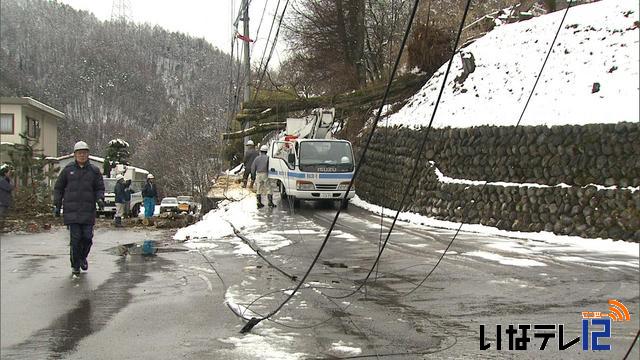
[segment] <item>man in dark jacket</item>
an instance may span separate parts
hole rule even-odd
[[[157,195],[158,195],[157,188],[154,182],[154,176],[151,174],[147,174],[147,182],[142,190],[143,202],[145,210],[144,215],[145,218],[151,218],[154,213]]]
[[[122,227],[122,217],[124,216],[125,198],[125,185],[124,178],[120,173],[116,177],[116,183],[114,189],[116,212],[114,218],[114,223],[116,227]]]
[[[0,167],[0,222],[6,216],[8,209],[12,203],[12,193],[14,186],[11,182],[11,176],[12,172],[11,167],[7,164],[2,164]]]
[[[129,218],[131,217],[130,204],[132,191],[131,188],[131,184],[132,182],[130,178],[129,180],[125,180],[124,185],[124,216],[125,218]],[[139,216],[135,213],[135,217]]]
[[[255,149],[254,141],[248,140],[246,145],[246,149],[243,160],[244,170],[242,186],[244,189],[247,185],[247,181],[250,174],[251,174],[251,181],[249,187],[252,188],[255,180],[256,179],[255,174],[251,172],[252,165],[255,159],[258,155],[258,153]]]
[[[268,147],[267,145],[262,145],[260,149],[260,154],[253,162],[251,169],[252,176],[256,178],[256,182],[257,186],[256,190],[257,208],[262,208],[263,206],[261,195],[267,195],[269,208],[277,206],[273,202],[271,187],[269,182],[268,173],[269,165],[268,167],[269,159],[267,155]]]
[[[55,216],[59,218],[62,207],[64,211],[64,223],[68,226],[70,233],[70,258],[73,275],[78,275],[81,269],[86,271],[88,267],[87,258],[91,248],[96,214],[96,202],[100,209],[104,209],[104,182],[99,168],[89,162],[89,147],[84,141],[78,141],[74,147],[74,155],[75,161],[67,165],[60,173],[54,187],[54,194]]]

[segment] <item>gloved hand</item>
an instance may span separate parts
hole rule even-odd
[[[54,216],[56,217],[60,217],[60,213],[61,213],[60,207],[56,206],[54,208]]]
[[[104,211],[105,203],[103,199],[102,199],[98,199],[97,201],[98,209],[102,211],[103,209]]]

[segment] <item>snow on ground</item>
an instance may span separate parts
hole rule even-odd
[[[256,255],[252,248],[235,236],[231,222],[237,230],[242,232],[263,252],[272,252],[292,244],[290,240],[279,234],[283,232],[277,229],[267,231],[259,228],[265,225],[261,220],[261,216],[255,205],[255,197],[246,195],[250,193],[246,189],[242,192],[237,190],[237,194],[244,194],[244,198],[238,201],[224,200],[219,204],[219,208],[204,215],[201,221],[187,227],[179,229],[174,236],[174,240],[186,241],[185,246],[195,249],[219,249],[221,244],[234,245],[232,252],[237,255],[246,256]]]
[[[522,267],[543,266],[547,266],[544,263],[537,261],[529,259],[513,258],[507,257],[492,253],[483,251],[474,251],[470,252],[464,253],[464,255],[478,257],[497,262],[504,265],[509,265]]]
[[[479,224],[463,224],[462,231],[479,233],[515,239],[522,239],[526,241],[520,242],[496,240],[489,243],[490,247],[505,250],[510,249],[515,253],[523,253],[530,247],[532,252],[548,251],[567,252],[565,251],[593,252],[628,256],[632,265],[638,268],[638,255],[640,251],[640,244],[609,239],[593,239],[570,236],[557,235],[550,232],[522,232],[501,230],[496,228]],[[457,230],[461,223],[439,220],[411,212],[399,213],[398,220],[420,225]],[[385,216],[394,217],[396,211],[368,203],[356,196],[350,201],[354,205],[378,214],[382,211]]]
[[[227,175],[236,175],[241,173],[244,168],[244,164],[242,163],[230,170],[226,170],[224,173]]]
[[[272,327],[269,322],[265,321],[257,325],[250,333],[240,336],[221,339],[222,342],[234,345],[235,349],[231,353],[238,354],[242,354],[245,358],[260,359],[289,359],[293,360],[297,359],[308,358],[307,354],[290,352],[291,344],[294,340],[294,334],[287,333],[277,328]],[[246,306],[261,296],[252,292],[257,290],[253,288],[252,289],[249,282],[243,280],[243,284],[230,286],[225,293],[225,303],[237,314],[245,318],[261,317]],[[272,300],[272,297],[261,297],[260,300]],[[255,303],[254,306],[260,306]]]
[[[472,180],[452,178],[444,175],[436,165],[434,161],[429,161],[429,162],[440,182],[445,183],[469,185],[477,186],[480,185],[485,185],[485,181]],[[564,183],[553,186],[535,183],[524,183],[502,182],[486,182],[486,185],[494,186],[513,187],[542,188],[549,188],[553,187],[568,188],[572,186]],[[633,192],[640,190],[640,186],[636,187],[629,186],[627,187],[607,186],[596,184],[589,184],[582,187],[585,188],[589,186],[593,186],[600,190],[626,190]]]
[[[360,355],[362,352],[361,348],[357,347],[353,347],[351,343],[346,343],[341,340],[336,343],[332,343],[332,349],[329,351],[331,352],[341,356],[348,356],[346,355],[355,356]]]
[[[520,125],[549,125],[630,122],[639,122],[640,87],[638,83],[640,63],[639,31],[634,22],[638,20],[640,3],[636,0],[605,0],[595,3],[577,6],[570,9],[523,119]],[[519,118],[563,15],[563,10],[526,21],[498,27],[466,48],[456,55],[434,122],[433,127],[467,127],[483,125],[514,126]],[[425,127],[430,120],[447,66],[446,62],[424,86],[400,111],[390,116],[388,126]],[[461,55],[467,56],[468,52],[474,56],[476,68],[460,86],[453,80],[462,73]],[[386,126],[387,122],[383,118],[379,125]]]

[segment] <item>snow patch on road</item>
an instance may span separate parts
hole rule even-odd
[[[215,249],[219,253],[225,254],[223,248],[233,245],[232,253],[239,256],[256,255],[254,251],[246,244],[236,237],[232,226],[246,234],[251,242],[263,252],[272,252],[292,244],[290,240],[280,235],[290,231],[266,231],[260,227],[264,226],[262,219],[263,213],[258,211],[253,198],[246,197],[239,201],[224,200],[219,204],[219,208],[211,211],[204,216],[201,221],[187,227],[178,230],[174,236],[174,240],[185,241],[185,246],[194,249]],[[314,234],[318,231],[305,229],[300,233]]]
[[[542,266],[546,266],[546,264],[534,260],[526,259],[505,257],[497,254],[481,251],[474,251],[472,252],[463,253],[463,255],[478,257],[497,262],[504,265],[518,266],[523,267]]]
[[[262,250],[266,252],[272,252],[284,247],[291,245],[292,243],[290,240],[282,236],[269,232],[265,233],[257,233],[251,234],[251,240]]]
[[[233,285],[226,290],[225,297],[225,303],[233,312],[242,317],[246,319],[253,317],[259,317],[261,316],[241,304],[248,304],[252,303],[254,299],[259,296],[247,293],[247,289],[246,285]]]
[[[361,348],[352,346],[351,347],[352,343],[345,343],[344,341],[340,340],[340,341],[336,343],[332,343],[332,347],[329,352],[335,353],[337,355],[349,355],[353,356],[361,354],[362,352]]]
[[[522,232],[501,230],[493,227],[477,224],[464,224],[461,229],[467,232],[472,232],[503,237],[505,242],[511,242],[516,246],[516,239],[523,239],[531,241],[526,245],[537,243],[534,251],[550,250],[559,252],[566,251],[594,252],[611,255],[621,255],[637,259],[640,251],[640,244],[609,239],[594,238],[594,239],[560,235],[549,232]],[[461,223],[439,220],[411,212],[400,212],[398,220],[424,226],[457,230]],[[377,214],[383,211],[385,216],[394,217],[396,212],[378,205],[371,204],[361,199],[357,195],[351,200],[352,204],[359,207]]]
[[[585,264],[583,263],[592,264],[612,266],[624,266],[637,268],[640,266],[640,262],[638,259],[634,260],[626,261],[611,260],[607,261],[595,260],[582,257],[574,256],[561,256],[557,257],[558,260],[577,264]]]
[[[252,332],[238,337],[232,337],[219,340],[226,343],[236,346],[232,353],[240,355],[240,358],[263,359],[297,360],[298,359],[308,358],[308,354],[298,352],[294,353],[290,353],[291,345],[297,342],[295,338],[296,334],[290,333],[285,333],[275,328],[255,327]]]

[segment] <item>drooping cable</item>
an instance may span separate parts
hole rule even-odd
[[[455,50],[446,71],[442,86],[430,121],[427,128],[427,132],[423,138],[415,163],[413,170],[401,202],[391,225],[382,248],[384,250],[392,232],[410,189],[412,181],[418,166],[420,158],[427,140],[429,131],[431,129],[435,113],[445,85],[447,76],[449,72]],[[419,288],[431,275],[438,266],[457,237],[464,223],[461,223],[451,240],[433,267],[422,280],[420,283],[407,293],[401,296],[409,295]],[[572,5],[572,1],[570,1],[562,19],[560,23],[540,71],[529,96],[530,99],[535,90],[536,86],[559,34],[569,9]],[[344,298],[349,297],[356,293],[365,285],[374,269],[382,253],[381,251],[363,282],[353,291],[346,295],[340,296],[334,298]],[[528,100],[521,114],[516,126],[518,126],[527,107],[529,100]],[[462,26],[456,39],[456,49],[462,30]],[[486,185],[485,181],[480,190],[481,192]],[[465,17],[468,10],[468,2],[464,17]],[[462,24],[464,24],[464,18]]]
[[[346,298],[351,296],[356,293],[366,284],[380,259],[385,249],[399,215],[402,210],[411,188],[412,183],[417,171],[420,160],[420,157],[426,145],[427,139],[435,117],[446,83],[456,52],[462,32],[463,27],[471,4],[471,0],[467,0],[463,15],[452,51],[443,80],[438,96],[435,102],[434,108],[424,137],[421,143],[415,160],[415,164],[413,168],[401,200],[386,237],[374,263],[369,270],[367,275],[358,287],[347,295],[337,296],[334,298]]]
[[[528,99],[516,124],[517,128],[520,124],[521,120],[535,91],[536,87],[551,53],[565,20],[569,10],[575,0],[569,0],[567,7],[557,29],[555,34],[537,77],[531,90]],[[426,275],[418,285],[402,296],[407,296],[411,294],[421,287],[423,283],[427,280],[439,265],[449,249],[457,237],[464,223],[465,222],[461,222],[449,243],[431,270]],[[479,194],[483,191],[487,184],[486,180],[480,189]]]
[[[270,0],[266,0],[263,9],[259,24],[256,31],[255,40],[256,42],[258,39],[259,35],[263,21],[269,1]],[[255,41],[254,44],[255,46]]]
[[[260,89],[266,72],[268,68],[269,63],[273,54],[278,39],[281,26],[290,0],[287,0],[285,3],[274,37],[270,51],[269,55],[265,63],[257,85],[254,94],[253,99],[255,99]]]
[[[383,108],[388,98],[392,82],[398,69],[402,54],[408,38],[410,31],[420,0],[415,0],[411,14],[407,23],[407,27],[403,37],[403,40],[390,77],[386,87],[385,92],[370,133],[369,134],[363,150],[354,172],[352,180],[349,184],[342,201],[347,201],[347,197],[359,172],[364,164],[366,154],[379,120]],[[241,334],[250,331],[256,325],[262,321],[271,317],[277,313],[295,294],[304,283],[317,261],[327,243],[333,229],[342,210],[342,206],[339,206],[332,223],[318,251],[309,267],[292,293],[275,309],[264,317],[258,318],[253,317],[241,330]]]
[[[267,41],[264,48],[258,68],[258,74],[262,73],[262,69],[264,62],[265,57],[269,42],[271,38],[272,31],[274,27],[280,5],[280,0],[278,0],[272,21],[267,38]],[[254,100],[256,95],[257,97],[257,91],[255,96],[254,94]]]

